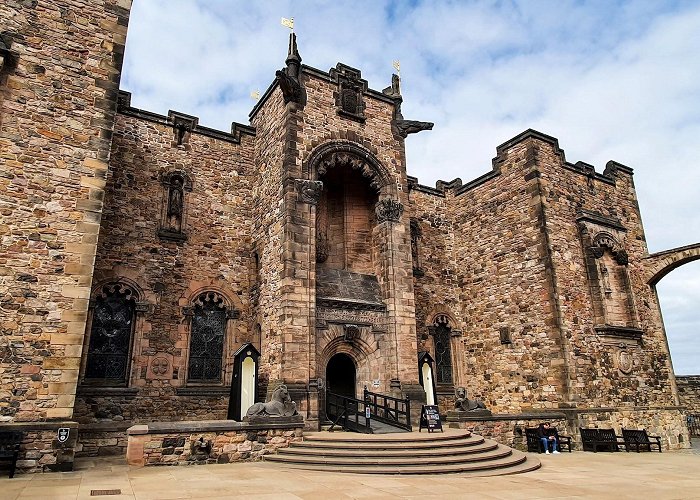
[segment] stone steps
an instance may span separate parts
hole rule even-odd
[[[265,460],[288,468],[366,474],[425,474],[458,473],[477,475],[494,475],[526,472],[540,467],[539,460],[488,439],[462,431],[448,430],[444,433],[406,433],[398,435],[369,435],[350,433],[313,433],[306,435],[302,443],[292,443],[290,447],[279,449],[277,455],[265,455]]]

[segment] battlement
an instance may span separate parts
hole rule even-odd
[[[131,93],[120,89],[119,94],[117,112],[121,114],[175,128],[179,127],[191,133],[198,134],[224,141],[239,144],[243,135],[255,136],[256,132],[255,128],[251,126],[235,122],[232,122],[230,133],[202,126],[197,123],[200,118],[171,110],[170,109],[167,116],[137,108],[131,106]]]
[[[612,160],[607,162],[603,173],[596,172],[594,166],[581,161],[573,163],[567,161],[564,150],[560,148],[558,139],[540,132],[533,129],[528,129],[496,147],[497,154],[492,161],[493,167],[492,171],[486,173],[464,184],[459,177],[451,181],[437,180],[434,188],[420,184],[417,177],[407,176],[409,189],[436,196],[445,196],[446,191],[453,191],[455,196],[463,194],[499,176],[501,165],[505,162],[508,151],[520,144],[532,139],[550,144],[561,160],[561,165],[568,170],[594,180],[614,186],[620,174],[633,176],[633,169],[627,166]]]

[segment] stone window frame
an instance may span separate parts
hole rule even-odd
[[[441,394],[454,394],[454,388],[461,379],[461,365],[459,364],[460,354],[459,343],[454,340],[462,336],[462,331],[453,327],[457,324],[454,317],[450,314],[446,312],[438,312],[431,315],[429,324],[427,327],[428,333],[432,340],[432,356],[435,361],[435,368],[436,372],[434,378],[437,392]],[[447,383],[443,382],[438,382],[438,360],[436,351],[435,338],[436,330],[440,323],[444,324],[448,329],[450,333],[450,347],[451,369],[451,382]]]
[[[87,387],[122,388],[131,387],[134,376],[133,372],[135,355],[134,351],[139,344],[142,337],[147,313],[151,311],[151,304],[145,300],[144,291],[134,282],[124,277],[118,277],[113,279],[105,280],[93,286],[89,302],[80,367],[79,385]],[[92,335],[92,326],[97,298],[103,289],[111,286],[125,288],[130,290],[135,302],[127,361],[124,380],[108,379],[86,378],[86,374],[89,352],[89,348]]]
[[[187,241],[187,231],[186,233],[188,210],[188,193],[191,193],[193,189],[193,181],[191,177],[185,170],[179,169],[173,169],[161,174],[160,178],[161,188],[161,208],[159,224],[157,235],[162,239],[171,241],[182,242]],[[179,232],[170,227],[168,219],[168,210],[170,191],[176,179],[180,179],[182,183],[182,212]]]
[[[182,370],[182,381],[183,387],[226,387],[231,384],[232,370],[232,361],[231,356],[235,349],[234,343],[235,339],[234,320],[240,319],[240,312],[234,307],[233,302],[227,294],[219,288],[208,287],[193,292],[187,302],[188,306],[182,307],[182,314],[186,327],[186,347],[183,351],[184,370]],[[226,317],[222,350],[221,376],[218,381],[213,379],[197,381],[189,379],[192,332],[192,322],[197,301],[203,294],[214,293],[223,300]]]

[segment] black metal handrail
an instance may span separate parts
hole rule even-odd
[[[371,417],[381,422],[410,431],[412,431],[410,411],[410,401],[408,397],[402,399],[368,391],[366,385],[364,388],[364,399],[365,403],[370,409]]]
[[[332,424],[328,431],[333,431],[334,427],[339,424],[341,425],[343,430],[347,430],[364,433],[373,433],[370,424],[370,419],[366,417],[365,409],[366,405],[364,401],[348,396],[333,393],[329,391],[326,394],[326,415],[331,420]]]
[[[687,414],[686,419],[688,428],[690,436],[700,436],[700,414]]]

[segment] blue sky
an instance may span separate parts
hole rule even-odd
[[[134,0],[128,35],[122,88],[132,92],[132,105],[164,114],[171,109],[198,116],[202,125],[229,131],[232,120],[245,124],[253,102],[248,95],[254,90],[264,91],[285,59],[288,31],[280,25],[280,17],[294,17],[303,63],[326,70],[340,61],[360,69],[372,88],[380,90],[390,84],[393,60],[400,59],[405,118],[436,122],[435,129],[407,138],[408,171],[425,184],[461,177],[465,182],[488,171],[497,145],[530,127],[559,138],[569,161],[585,161],[601,171],[610,158],[632,167],[650,252],[700,242],[700,56],[700,2],[675,1],[416,1],[334,1]],[[673,270],[658,286],[675,369],[678,374],[700,373],[700,261]]]

